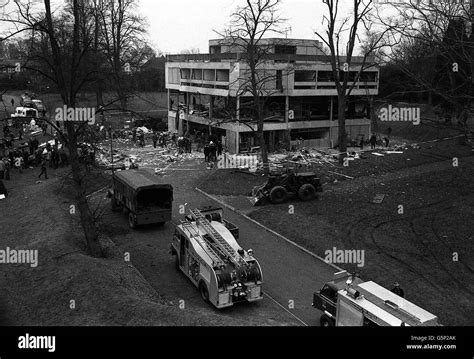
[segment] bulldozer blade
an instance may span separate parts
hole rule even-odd
[[[252,198],[251,201],[253,205],[253,206],[257,206],[264,205],[266,203],[267,197],[264,195],[257,195],[257,196]]]

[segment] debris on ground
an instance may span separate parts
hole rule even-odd
[[[159,147],[155,148],[151,145],[140,147],[134,146],[130,140],[117,140],[118,144],[114,139],[113,148],[113,155],[111,160],[110,142],[106,141],[97,145],[96,149],[98,153],[96,155],[96,161],[99,165],[109,168],[112,164],[119,167],[124,166],[136,166],[160,169],[167,167],[171,163],[180,163],[186,160],[204,160],[204,154],[199,152],[185,153],[179,153],[179,151],[173,144],[166,147]]]
[[[372,200],[371,203],[377,204],[381,204],[383,202],[385,195],[383,194],[376,194]]]
[[[327,171],[330,173],[344,177],[352,180],[353,179],[355,178],[353,177],[339,173],[331,171]]]

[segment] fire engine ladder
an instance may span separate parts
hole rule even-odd
[[[186,221],[182,221],[182,224],[183,228],[187,230],[192,238],[194,238],[206,253],[210,256],[213,261],[215,266],[221,265],[225,265],[221,258],[221,255],[207,242],[200,236],[197,230],[193,227],[192,223]]]
[[[239,268],[242,264],[246,264],[244,260],[240,256],[225,240],[214,228],[209,222],[203,214],[197,209],[192,209],[190,211],[195,220],[197,224],[201,226],[206,232],[215,242],[219,247]]]

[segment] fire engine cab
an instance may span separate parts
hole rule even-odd
[[[171,253],[175,256],[177,269],[181,270],[199,290],[203,299],[218,308],[228,307],[238,302],[251,302],[263,299],[262,284],[263,278],[259,263],[253,256],[252,250],[244,251],[235,240],[238,235],[238,228],[222,218],[223,212],[221,208],[204,210],[194,209],[190,211],[190,215],[186,216],[186,220],[175,226],[175,231],[171,247]]]
[[[313,293],[313,307],[323,311],[320,321],[322,326],[438,326],[438,318],[434,315],[372,281],[363,281],[359,278],[350,275],[345,271],[335,273],[333,281],[326,283],[320,291]]]

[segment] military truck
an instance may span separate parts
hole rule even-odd
[[[171,220],[172,212],[173,192],[173,188],[171,184],[162,183],[161,179],[150,172],[143,170],[132,170],[116,171],[113,175],[113,187],[109,194],[111,198],[111,206],[113,211],[118,211],[123,210],[128,214],[129,224],[132,229],[145,224],[153,224],[164,225],[164,223]]]

